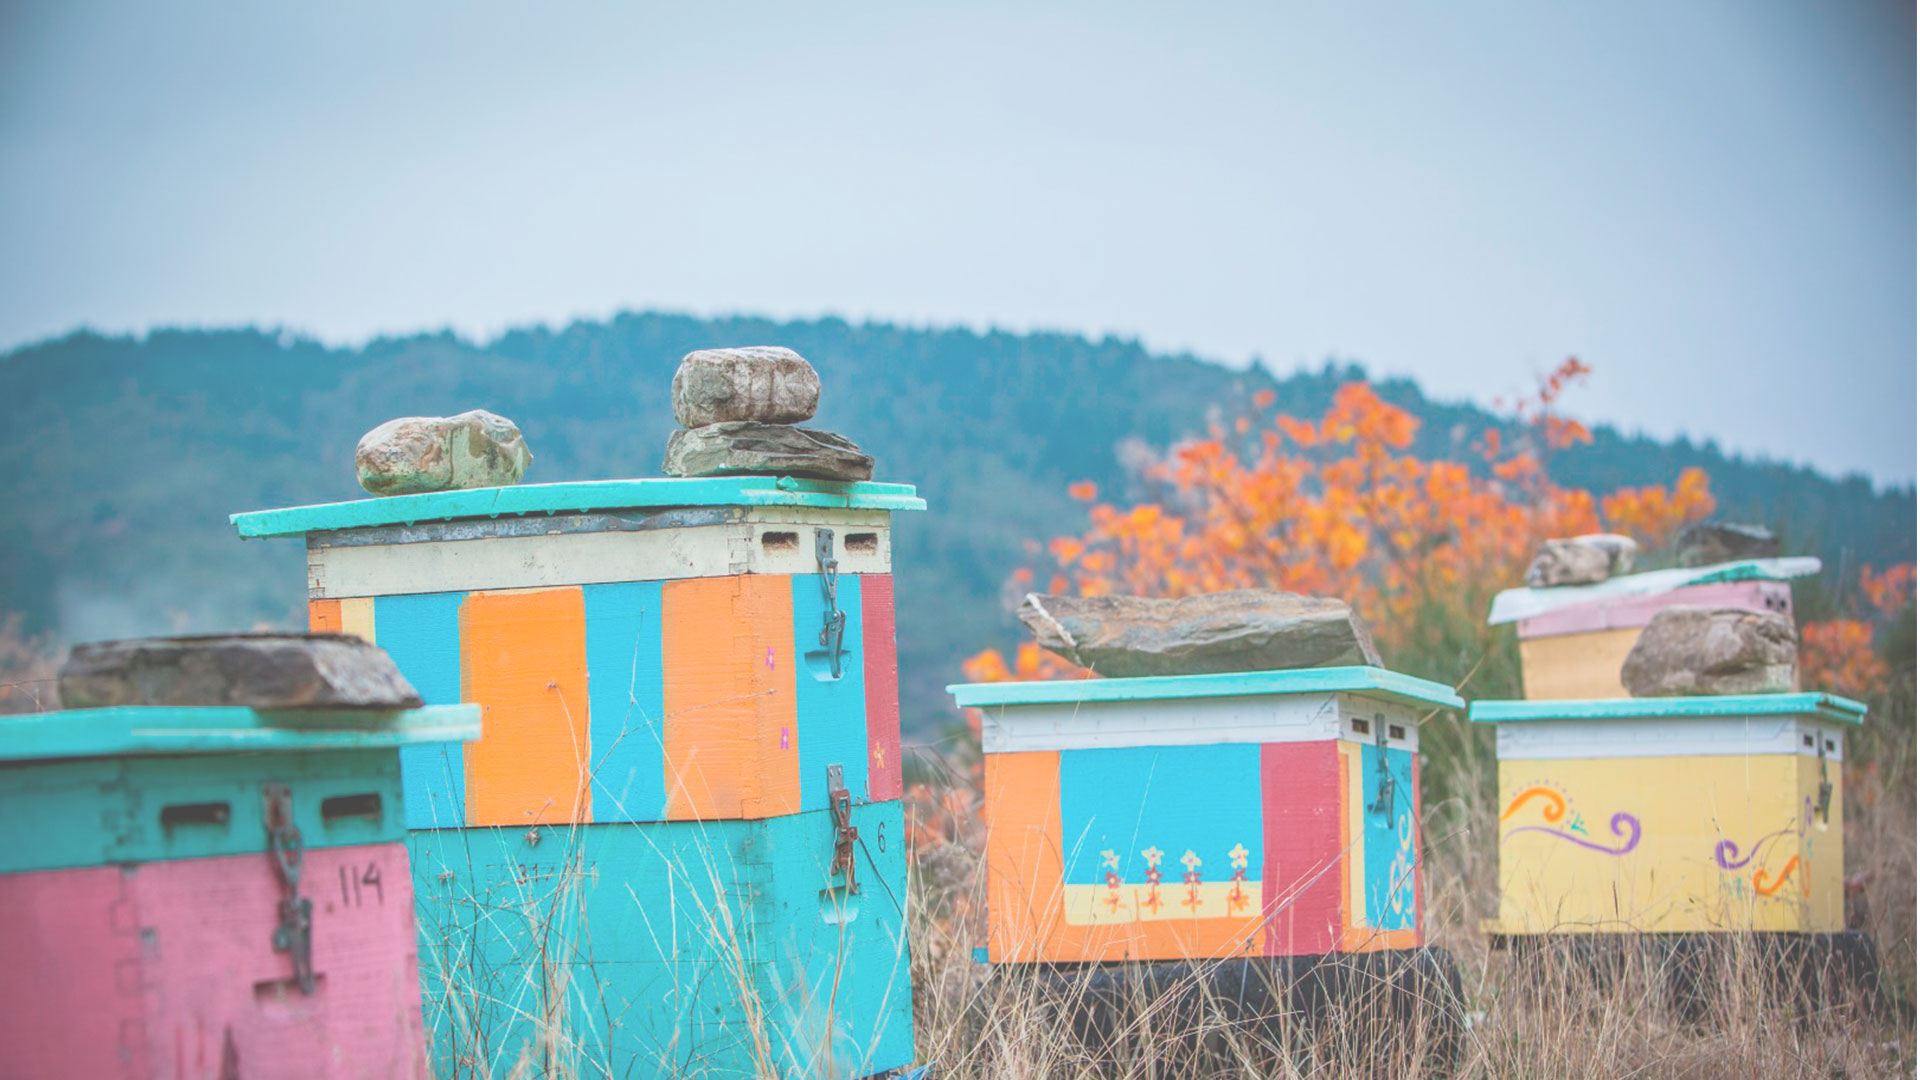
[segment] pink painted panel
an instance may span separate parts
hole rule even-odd
[[[1645,626],[1660,610],[1677,605],[1703,605],[1779,611],[1791,617],[1790,589],[1787,583],[1770,581],[1746,581],[1687,586],[1657,595],[1611,598],[1571,606],[1519,621],[1518,632],[1522,639]]]
[[[301,892],[314,901],[313,956],[318,985],[310,996],[293,987],[291,959],[271,946],[282,888],[266,854],[0,876],[0,955],[33,957],[29,964],[0,964],[0,1037],[8,1047],[44,1047],[61,1052],[22,1075],[54,1077],[135,1077],[154,1080],[424,1077],[425,1067],[410,879],[404,846],[390,844],[307,850]]]
[[[1261,746],[1261,778],[1265,844],[1262,884],[1266,954],[1276,956],[1333,953],[1339,938],[1342,871],[1339,835],[1340,796],[1340,764],[1334,740],[1267,744]]]

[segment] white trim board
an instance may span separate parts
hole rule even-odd
[[[1841,726],[1782,716],[1663,718],[1627,722],[1619,719],[1514,722],[1497,724],[1497,756],[1500,761],[1708,756],[1740,756],[1796,753],[1811,757],[1818,756],[1818,745],[1806,745],[1809,737],[1829,742],[1828,759],[1842,761],[1846,738]]]
[[[1356,695],[1323,693],[1282,695],[981,706],[983,751],[999,753],[1126,747],[1206,745],[1228,743],[1268,743],[1342,740],[1373,744],[1371,725],[1378,714],[1389,726],[1388,746],[1417,752],[1419,712],[1409,707],[1367,700]],[[1353,730],[1355,718],[1370,728],[1364,735]]]
[[[321,599],[464,591],[481,591],[754,574],[818,574],[812,528],[833,528],[840,573],[883,574],[890,572],[890,532],[885,524],[833,519],[836,513],[781,510],[735,523],[642,531],[578,532],[394,544],[315,546],[308,550],[309,597]],[[873,534],[872,547],[848,548],[848,535]],[[790,545],[769,544],[765,536],[775,533],[795,534]]]

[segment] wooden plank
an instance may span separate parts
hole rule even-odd
[[[1622,698],[1629,696],[1620,678],[1620,669],[1640,633],[1639,627],[1527,639],[1519,642],[1525,696],[1531,700]]]
[[[1026,705],[1301,694],[1341,693],[1425,710],[1465,708],[1465,703],[1447,686],[1369,665],[1340,667],[1168,676],[963,684],[946,687],[959,706]]]
[[[861,577],[864,676],[866,685],[866,719],[869,747],[868,798],[877,801],[902,798],[903,779],[893,581],[891,574],[874,574]]]
[[[1063,847],[1059,793],[1059,751],[988,754],[985,760],[985,797],[987,828],[986,858],[989,959],[994,962],[1030,962],[1049,957],[1048,945],[1062,924]]]
[[[1334,952],[1339,941],[1341,921],[1340,758],[1334,740],[1272,744],[1261,746],[1261,794],[1264,818],[1265,868],[1261,876],[1267,956],[1313,955]]]
[[[466,754],[466,822],[473,825],[525,825],[591,821],[591,804],[586,779],[591,758],[583,599],[578,587],[528,592],[468,594],[460,609],[462,697],[482,706],[483,735]]]
[[[1815,733],[1823,732],[1833,748],[1829,756],[1837,761],[1845,757],[1842,728],[1806,717],[1764,716],[1667,717],[1632,720],[1572,719],[1555,722],[1516,722],[1498,724],[1497,748],[1499,760],[1583,759],[1624,757],[1741,756],[1778,753],[1816,756]]]
[[[463,702],[461,680],[460,608],[466,598],[464,592],[381,597],[375,600],[377,642],[428,704],[435,705]],[[400,755],[408,828],[435,828],[463,824],[466,819],[466,783],[465,746],[456,742],[404,747]]]
[[[800,810],[792,587],[786,578],[760,575],[669,581],[662,590],[666,783],[668,818],[676,820],[774,816]]]
[[[584,586],[583,594],[589,698],[593,821],[662,821],[666,812],[665,779],[661,585],[655,581]]]
[[[835,678],[827,649],[820,640],[827,610],[822,576],[802,573],[791,578],[792,633],[797,659],[791,670],[795,684],[797,761],[802,810],[828,809],[827,766],[841,765],[844,783],[854,800],[867,801],[870,797],[865,678],[862,577],[844,574],[836,580],[837,608],[846,618],[840,651],[840,674]]]
[[[1732,607],[1758,611],[1776,611],[1792,617],[1790,586],[1786,582],[1751,580],[1687,586],[1663,593],[1600,598],[1517,621],[1517,632],[1521,639],[1645,626],[1658,612],[1677,605]]]
[[[259,711],[239,706],[119,706],[0,717],[0,762],[126,755],[172,755],[222,753],[284,753],[310,750],[394,747],[478,737],[476,711],[458,707],[432,707],[408,710]]]

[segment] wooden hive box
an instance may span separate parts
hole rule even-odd
[[[1349,667],[1207,675],[950,686],[959,705],[981,709],[986,768],[988,960],[998,963],[1049,963],[1313,955],[1420,947],[1422,940],[1417,725],[1432,712],[1464,704],[1447,687],[1376,668]]]
[[[74,710],[0,719],[0,811],[16,825],[0,856],[0,1045],[6,1048],[1,1074],[35,1078],[422,1077],[426,1074],[412,889],[404,840],[399,747],[472,738],[478,734],[477,709],[452,706],[395,712],[262,712],[236,707],[129,707]],[[285,902],[310,902],[310,982],[295,967],[295,942],[277,948]],[[269,823],[297,828],[299,845],[283,849],[298,886],[293,893],[270,838]]]
[[[427,700],[480,704],[486,734],[470,747],[423,748],[404,759],[418,898],[435,1068],[504,1072],[528,1052],[545,1067],[634,1075],[869,1074],[911,1062],[911,1006],[905,959],[900,750],[889,514],[925,506],[908,485],[735,477],[569,483],[434,493],[235,515],[242,536],[303,536],[308,544],[310,626],[356,634],[382,645]],[[857,894],[837,853],[836,792],[861,842],[845,848]]]
[[[1524,694],[1532,700],[1628,697],[1619,672],[1641,631],[1657,613],[1671,606],[1696,605],[1778,612],[1792,618],[1790,579],[1818,572],[1820,560],[1809,558],[1747,560],[1712,566],[1655,571],[1618,577],[1593,585],[1506,590],[1496,598],[1489,623],[1515,622],[1519,642]]]
[[[1863,722],[1865,706],[1829,694],[1797,693],[1709,697],[1474,702],[1470,719],[1498,725],[1500,913],[1490,930],[1505,935],[1759,931],[1826,933],[1844,930],[1842,762],[1847,728]]]

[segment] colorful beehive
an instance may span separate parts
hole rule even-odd
[[[477,737],[477,709],[458,706],[391,712],[261,712],[239,707],[131,707],[74,710],[0,719],[0,810],[13,824],[0,863],[0,1075],[41,1078],[425,1077],[413,903],[402,819],[398,748]]]
[[[1841,766],[1847,727],[1863,722],[1865,706],[1830,694],[1799,693],[1708,697],[1474,702],[1470,719],[1498,725],[1500,914],[1489,929],[1504,935],[1557,933],[1775,931],[1826,933],[1844,929]]]
[[[1345,667],[1204,675],[962,685],[948,688],[960,705],[980,709],[986,765],[988,960],[999,963],[1305,956],[1415,948],[1422,944],[1417,725],[1432,712],[1464,704],[1444,686],[1375,668]]]
[[[1789,581],[1820,571],[1819,559],[1800,557],[1747,560],[1705,567],[1662,570],[1613,578],[1599,584],[1506,590],[1496,597],[1489,623],[1517,623],[1525,696],[1531,700],[1613,698],[1629,696],[1620,679],[1621,667],[1643,629],[1661,609],[1680,605],[1731,607],[1792,614]]]
[[[913,1049],[904,927],[900,743],[890,567],[890,511],[925,507],[907,485],[735,477],[568,483],[432,493],[236,515],[240,535],[306,537],[312,628],[350,632],[381,644],[427,701],[479,703],[486,735],[470,747],[421,748],[404,759],[430,1033],[438,1071],[502,1075],[518,1060],[598,1075],[861,1076],[909,1064]]]

